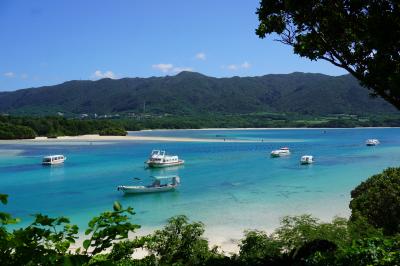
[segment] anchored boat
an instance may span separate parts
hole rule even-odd
[[[289,148],[285,147],[283,147],[278,150],[273,150],[271,153],[271,157],[278,157],[290,155],[290,151]]]
[[[180,158],[176,155],[167,155],[165,151],[161,150],[153,150],[150,155],[148,161],[147,159],[146,164],[150,167],[158,168],[162,167],[175,166],[184,164],[184,160],[178,159]]]
[[[180,183],[180,177],[178,176],[153,176],[154,180],[152,184],[147,186],[118,186],[116,190],[121,191],[127,194],[133,194],[148,193],[161,192],[172,191],[176,189],[179,185]]]
[[[67,158],[63,155],[51,155],[43,157],[42,162],[43,165],[48,165],[63,164],[66,159]]]
[[[366,145],[369,146],[375,146],[380,144],[379,140],[377,139],[370,139],[366,140]]]
[[[305,155],[301,157],[300,162],[302,164],[310,164],[314,163],[314,159],[313,156],[309,155]]]

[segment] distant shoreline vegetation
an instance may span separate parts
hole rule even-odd
[[[132,117],[119,116],[114,118],[108,118],[96,119],[87,117],[83,118],[47,117],[12,116],[4,115],[0,116],[0,139],[30,139],[40,136],[52,138],[60,136],[75,136],[89,134],[97,134],[105,136],[125,136],[128,131],[135,131],[149,129],[190,129],[213,128],[330,128],[375,127],[400,127],[400,114],[387,115],[364,116],[340,114],[325,116],[320,116],[274,113],[251,113],[253,114],[229,115],[225,115],[207,114],[199,116],[147,115]]]

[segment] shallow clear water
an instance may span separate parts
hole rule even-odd
[[[54,216],[61,215],[70,217],[73,222],[84,228],[90,218],[104,210],[111,209],[113,201],[118,200],[125,206],[130,205],[136,210],[134,221],[148,228],[157,227],[165,223],[166,219],[176,214],[187,214],[191,219],[203,221],[209,229],[228,228],[240,231],[247,228],[271,229],[277,226],[282,216],[306,213],[310,213],[324,220],[329,219],[336,215],[347,216],[351,190],[363,180],[387,167],[400,165],[400,129],[317,129],[313,130],[193,130],[133,132],[132,135],[255,140],[247,143],[222,142],[218,143],[194,142],[128,142],[96,143],[71,143],[67,145],[29,144],[0,144],[0,193],[10,194],[9,204],[0,208],[22,219],[26,223],[31,219],[29,215],[40,212]],[[151,182],[150,175],[179,174],[181,178],[181,186],[177,191],[155,194],[124,196],[116,190],[116,186],[134,184],[134,177],[141,177],[143,185]],[[184,166],[159,170],[145,169],[144,162],[153,148],[165,149],[170,153],[177,154],[187,161]],[[48,154],[64,154],[68,158],[64,166],[43,167],[40,163],[43,156]],[[284,158],[269,158],[269,152],[282,146],[289,146],[292,152],[291,156]],[[313,154],[316,160],[315,165],[303,166],[298,163],[303,154]],[[366,147],[364,143],[367,138],[378,138],[382,144],[376,147]],[[269,139],[280,142],[268,143]]]

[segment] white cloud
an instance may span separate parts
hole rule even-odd
[[[193,68],[189,67],[184,67],[174,66],[173,64],[169,64],[159,63],[161,64],[156,64],[152,65],[153,68],[158,70],[164,73],[176,73],[184,71],[193,71]]]
[[[173,72],[178,72],[187,71],[192,72],[193,70],[193,68],[189,67],[175,67],[174,69],[173,67]]]
[[[195,57],[196,59],[201,60],[206,60],[206,54],[202,52],[198,53],[195,55]]]
[[[246,61],[242,64],[241,63],[241,67],[245,69],[247,69],[251,67],[251,64]]]
[[[238,66],[234,64],[231,64],[227,66],[227,69],[232,70],[238,70],[239,67]]]
[[[4,76],[10,78],[14,78],[15,77],[15,73],[13,72],[8,72],[4,73]]]
[[[93,73],[92,78],[95,79],[100,79],[105,78],[116,79],[116,75],[111,71],[107,71],[103,72],[99,70],[97,70]]]
[[[168,64],[160,63],[161,64],[156,64],[152,65],[153,68],[162,71],[160,72],[166,73],[172,70],[173,69],[173,65],[172,64]]]
[[[28,77],[28,75],[24,73],[20,75],[21,79],[27,79]]]
[[[232,64],[225,66],[221,66],[222,69],[227,69],[231,71],[237,71],[241,69],[248,69],[252,66],[251,65],[249,62],[245,61],[245,62],[239,65],[237,64]]]

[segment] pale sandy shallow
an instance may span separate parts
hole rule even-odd
[[[213,226],[205,226],[205,232],[203,237],[208,240],[210,249],[217,246],[219,251],[228,256],[231,256],[239,253],[240,247],[240,242],[244,237],[245,231],[250,230],[255,230],[262,231],[270,235],[280,225],[274,225],[271,227],[245,228],[239,225],[233,228],[233,227],[221,225],[217,226]],[[142,227],[133,234],[129,234],[129,239],[133,239],[137,237],[148,235],[153,233],[155,230],[162,229],[161,227]],[[82,244],[84,240],[90,238],[82,233],[78,237],[75,244],[71,245],[70,250],[74,251],[80,246],[82,250]],[[136,259],[140,259],[150,254],[146,249],[136,249],[132,257]],[[319,217],[321,222],[331,222],[335,216],[331,215],[323,217],[324,218]],[[347,215],[341,215],[338,217],[348,217],[348,213]],[[106,252],[110,251],[109,248]]]
[[[68,136],[60,137],[56,139],[43,137],[39,137],[35,139],[27,140],[0,140],[0,144],[22,144],[59,145],[69,145],[73,144],[82,145],[97,145],[110,144],[116,141],[149,141],[172,142],[233,142],[238,143],[242,142],[247,143],[261,142],[261,140],[220,139],[172,137],[142,136],[110,136],[88,135],[83,135],[81,136]],[[231,228],[228,226],[211,226],[206,227],[205,236],[209,242],[210,247],[217,246],[227,255],[234,253],[238,253],[239,249],[239,243],[243,236],[243,232],[245,228]],[[300,128],[281,129],[283,128],[240,128],[236,129],[228,128],[226,130],[246,130],[250,129],[265,130],[296,130]],[[132,238],[136,236],[146,235],[151,233],[158,228],[142,228],[135,235],[129,236]],[[284,141],[289,142],[298,142],[302,140],[280,139],[263,139],[262,141],[266,143],[280,142]],[[139,249],[135,253],[134,258],[140,258],[147,255],[147,251]],[[82,247],[82,241],[88,237],[81,235],[76,244],[71,249]],[[270,233],[274,228],[261,228]],[[225,130],[223,129],[219,128],[217,129],[201,129],[199,130]],[[165,130],[153,130],[156,131],[167,131]],[[301,128],[307,130],[311,130],[307,128]],[[322,220],[330,220],[329,218]]]
[[[113,141],[149,141],[172,142],[219,142],[248,143],[263,142],[268,143],[285,142],[289,143],[302,141],[297,139],[266,139],[254,140],[232,139],[227,138],[225,139],[199,138],[173,137],[143,136],[134,136],[130,135],[126,136],[101,136],[94,134],[92,135],[70,136],[64,136],[56,138],[38,137],[34,139],[14,140],[0,140],[0,144],[48,144],[67,145],[71,144],[88,145],[97,144],[95,145],[113,143]],[[165,129],[143,130],[141,131],[170,131],[191,130],[195,131],[214,130],[216,131],[221,130],[235,130],[239,131],[244,130],[311,130],[348,129],[355,129],[353,128],[204,128],[202,129]],[[398,127],[355,127],[358,129],[371,129],[394,128]]]
[[[175,137],[168,137],[146,136],[110,136],[88,135],[84,135],[80,136],[76,136],[72,137],[68,136],[56,138],[55,141],[59,140],[63,141],[64,140],[74,140],[97,141],[111,141],[115,140],[122,141],[126,140],[135,141],[156,141],[179,142],[253,142],[255,141],[244,140],[224,139],[226,140],[220,139],[209,139],[197,138]]]
[[[84,145],[99,144],[109,144],[114,142],[112,141],[148,141],[171,142],[208,142],[221,143],[225,142],[236,143],[250,143],[263,142],[267,143],[284,142],[299,142],[299,140],[291,139],[265,139],[255,140],[233,139],[226,138],[224,139],[200,138],[172,137],[144,136],[110,136],[88,135],[82,135],[80,136],[64,136],[56,138],[36,137],[35,139],[15,140],[0,140],[0,144],[55,144],[59,145],[78,144]]]
[[[219,251],[224,253],[225,255],[230,256],[234,254],[238,254],[239,250],[239,245],[240,241],[244,236],[243,232],[233,230],[228,227],[216,227],[211,230],[206,230],[204,237],[208,240],[210,248],[217,246]],[[129,236],[129,239],[133,239],[136,237],[148,235],[152,233],[156,230],[161,228],[142,228],[133,234]],[[77,240],[75,244],[71,245],[70,250],[75,251],[79,246],[82,250],[82,244],[84,240],[90,238],[82,233]],[[144,249],[136,249],[133,255],[133,258],[140,259],[148,255],[150,253]],[[269,230],[266,231],[270,234]]]

